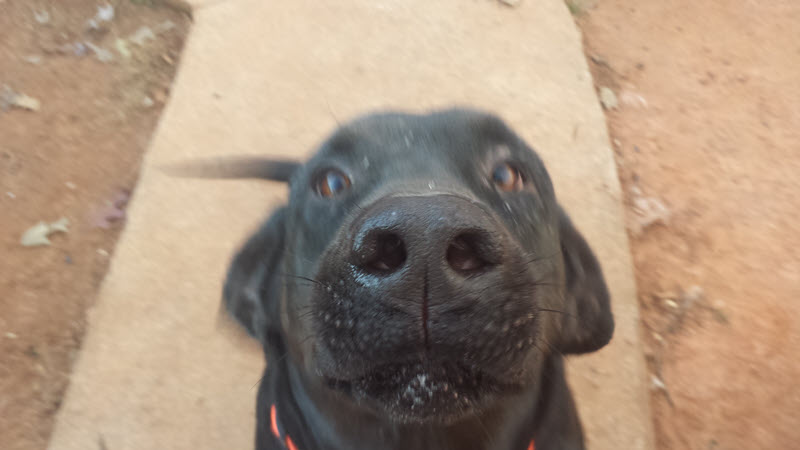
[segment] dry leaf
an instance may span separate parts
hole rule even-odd
[[[50,245],[51,243],[47,236],[57,232],[68,232],[68,228],[69,222],[67,218],[61,218],[60,220],[50,223],[40,222],[26,230],[21,237],[20,243],[24,246],[28,247]]]

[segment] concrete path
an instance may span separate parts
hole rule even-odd
[[[208,0],[195,3],[195,22],[171,99],[146,159],[126,226],[95,308],[90,312],[90,326],[51,443],[51,450],[252,449],[255,389],[264,361],[252,342],[221,331],[216,324],[222,276],[234,248],[285,195],[283,186],[255,182],[173,179],[156,168],[163,164],[192,158],[230,154],[306,155],[339,121],[380,107],[420,110],[456,104],[474,106],[498,112],[543,155],[555,181],[559,197],[600,256],[611,287],[618,326],[613,344],[598,354],[570,360],[569,369],[592,449],[652,449],[646,378],[639,337],[637,305],[616,172],[604,121],[581,50],[580,37],[562,0],[525,0],[515,9],[490,0],[354,0],[320,1]]]

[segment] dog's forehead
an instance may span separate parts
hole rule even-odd
[[[427,158],[460,157],[489,148],[495,145],[517,141],[514,133],[496,116],[476,111],[462,110],[449,110],[423,115],[400,113],[386,113],[369,115],[355,120],[339,128],[321,148],[319,154],[323,156],[334,157],[363,156],[368,155],[379,156],[383,154],[395,156],[399,153],[411,158],[416,154],[423,154]]]
[[[414,114],[391,112],[366,115],[341,126],[321,145],[316,153],[293,179],[291,184],[292,192],[305,192],[311,184],[309,180],[331,168],[345,172],[363,190],[387,189],[393,185],[422,187],[433,186],[443,188],[449,185],[460,191],[481,189],[493,167],[504,160],[509,160],[523,168],[541,195],[548,199],[552,198],[552,187],[542,160],[526,143],[497,116],[477,110],[452,109],[423,114]]]

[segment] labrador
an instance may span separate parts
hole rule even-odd
[[[305,164],[288,161],[251,161],[237,165],[234,176],[251,176],[289,183],[289,202],[276,209],[234,257],[224,287],[224,305],[237,322],[261,342],[268,362],[257,396],[256,449],[320,450],[537,450],[585,448],[582,429],[564,373],[564,355],[594,352],[610,342],[614,326],[607,289],[597,258],[556,200],[549,174],[537,154],[497,116],[474,110],[452,109],[421,115],[392,112],[367,115],[338,128]]]

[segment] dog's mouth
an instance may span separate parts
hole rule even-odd
[[[345,393],[360,402],[389,414],[395,420],[405,423],[438,422],[447,424],[469,415],[479,412],[497,396],[518,389],[513,385],[502,383],[495,378],[476,368],[453,362],[425,362],[385,365],[376,368],[365,375],[351,380],[343,380],[325,377],[327,384],[330,388]]]

